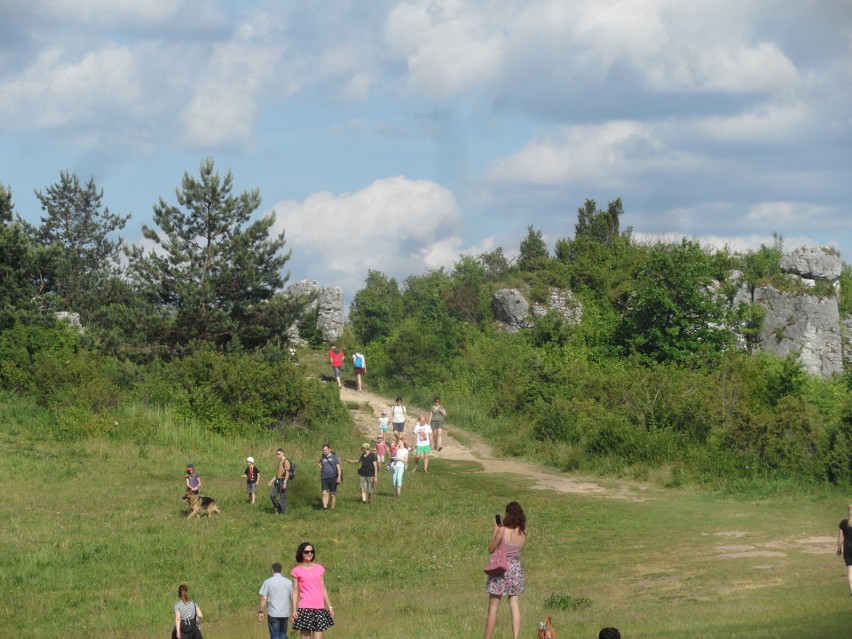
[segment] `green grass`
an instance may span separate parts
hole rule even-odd
[[[641,502],[537,490],[519,477],[477,473],[477,464],[432,460],[429,474],[406,475],[402,499],[392,498],[388,472],[382,475],[374,504],[360,505],[355,467],[348,465],[336,512],[318,509],[319,485],[312,462],[322,443],[262,435],[251,441],[228,441],[156,412],[157,429],[140,443],[120,438],[67,442],[49,438],[50,416],[36,408],[0,397],[0,475],[4,484],[0,506],[0,637],[91,637],[113,634],[140,639],[167,635],[178,583],[185,582],[205,614],[205,635],[212,638],[269,636],[256,620],[257,592],[273,560],[292,568],[295,548],[303,540],[313,541],[324,566],[338,624],[327,637],[475,637],[481,634],[486,602],[482,571],[493,516],[512,498],[521,501],[529,517],[530,538],[523,555],[528,590],[522,598],[523,637],[532,637],[538,620],[551,615],[561,637],[593,637],[604,624],[618,626],[626,638],[738,637],[803,639],[848,636],[851,607],[843,564],[833,554],[837,522],[844,516],[848,495],[799,491],[753,491],[748,498],[683,490],[647,489]],[[253,507],[246,502],[242,474],[246,454],[257,458],[263,487],[274,468],[273,451],[281,444],[298,463],[287,518],[274,517],[264,489]],[[204,481],[203,493],[216,498],[224,514],[211,520],[186,520],[181,496],[184,465],[194,462]],[[358,438],[335,443],[343,456],[357,456]],[[504,604],[498,624],[499,638],[509,634],[508,608]],[[120,417],[132,421],[134,408]]]

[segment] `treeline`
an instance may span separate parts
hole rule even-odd
[[[73,173],[61,171],[58,182],[35,192],[43,210],[39,225],[27,223],[15,209],[11,190],[0,183],[0,389],[28,396],[54,411],[57,433],[65,437],[112,432],[119,427],[111,417],[118,406],[129,401],[168,407],[174,413],[221,433],[249,433],[259,428],[316,428],[348,418],[334,395],[295,371],[280,341],[309,300],[284,296],[286,253],[284,234],[272,235],[275,213],[252,220],[261,202],[258,190],[234,193],[232,174],[219,175],[211,159],[203,160],[197,177],[185,172],[172,202],[162,197],[153,206],[153,227],[143,226],[146,247],[127,246],[120,234],[131,215],[111,214],[93,177],[84,183]],[[79,315],[80,327],[55,320],[59,312]]]
[[[366,347],[371,381],[394,393],[403,388],[427,405],[431,393],[439,393],[457,421],[483,432],[509,454],[536,456],[563,470],[598,469],[644,477],[653,475],[665,483],[695,482],[726,483],[760,476],[849,484],[852,477],[852,377],[848,373],[826,381],[809,376],[794,358],[780,359],[753,347],[764,314],[759,306],[733,303],[735,288],[728,275],[738,269],[752,289],[765,282],[792,290],[801,285],[779,272],[782,239],[747,253],[705,249],[695,242],[644,244],[634,241],[631,229],[621,229],[622,203],[619,198],[602,211],[589,199],[578,212],[573,235],[557,241],[551,254],[539,231],[530,226],[514,264],[498,249],[475,257],[463,256],[453,267],[410,276],[402,284],[374,270],[354,297],[349,316],[355,340]],[[571,289],[583,305],[582,321],[575,325],[553,311],[535,320],[532,327],[511,335],[496,331],[491,309],[492,292],[505,287],[519,288],[530,300],[545,301],[552,288]],[[843,270],[839,303],[846,316],[852,311],[852,275],[847,264]],[[819,294],[834,295],[834,289],[826,286]]]

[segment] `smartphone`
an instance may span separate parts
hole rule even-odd
[[[495,517],[495,521],[496,525],[500,526],[501,524],[501,516],[498,514],[496,514]]]

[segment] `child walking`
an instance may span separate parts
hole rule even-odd
[[[376,450],[377,460],[380,465],[385,463],[385,457],[387,449],[383,436],[379,435],[376,439]]]

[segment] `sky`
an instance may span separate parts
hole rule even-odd
[[[142,224],[152,225],[152,207],[162,198],[171,205],[185,171],[196,176],[202,159],[212,157],[220,173],[232,172],[236,191],[259,189],[263,203],[256,216],[276,213],[276,230],[285,230],[291,282],[307,278],[344,289],[347,305],[372,268],[398,280],[500,247],[513,258],[532,224],[549,245],[574,234],[577,210],[590,198],[601,208],[621,196],[625,212],[621,222],[641,241],[694,239],[708,246],[753,250],[780,233],[787,251],[802,245],[834,246],[852,263],[852,3],[847,0],[351,0],[226,1],[168,0],[0,0],[0,182],[11,188],[18,214],[36,224],[44,214],[34,193],[58,182],[61,170],[95,180],[111,213],[133,215],[121,234],[128,243],[143,244]]]

